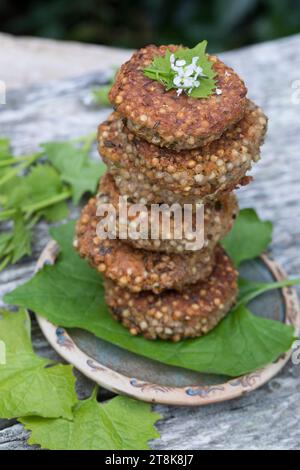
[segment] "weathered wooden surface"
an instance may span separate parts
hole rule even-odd
[[[269,134],[263,150],[263,157],[254,172],[256,182],[238,192],[242,207],[252,206],[256,208],[261,216],[275,222],[273,253],[292,277],[300,274],[300,160],[299,156],[300,138],[300,100],[293,88],[293,83],[300,79],[300,36],[224,54],[224,59],[238,70],[245,79],[249,88],[251,97],[263,107],[270,118]],[[162,437],[152,443],[152,449],[300,449],[300,367],[289,363],[279,376],[258,391],[235,401],[202,408],[180,408],[161,406],[156,407],[164,418],[158,425]],[[94,129],[109,111],[92,109],[84,105],[88,90],[99,77],[95,74],[79,79],[49,83],[43,86],[11,93],[7,105],[0,113],[0,133],[12,137],[15,150],[20,153],[35,149],[39,142],[51,139],[78,136]],[[0,275],[0,296],[32,276],[36,258],[47,241],[47,227],[42,223],[36,232],[34,258],[7,270]],[[26,434],[20,425],[14,422],[0,421],[0,449],[27,449]],[[34,343],[37,350],[44,355],[55,357],[55,353],[50,349],[35,325],[34,327]],[[80,376],[78,388],[82,397],[87,395],[92,384]]]
[[[78,76],[97,70],[105,71],[110,67],[119,65],[130,57],[130,51],[125,49],[115,48],[98,45],[80,43],[76,42],[62,41],[29,37],[18,37],[7,34],[0,33],[0,80],[4,81],[8,89],[22,87],[48,80],[61,79]]]

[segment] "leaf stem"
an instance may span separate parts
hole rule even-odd
[[[65,190],[60,194],[47,199],[41,201],[35,204],[29,205],[22,208],[24,212],[29,213],[27,214],[26,218],[34,212],[36,212],[43,209],[55,204],[59,202],[61,202],[71,197],[72,193],[71,190]]]
[[[96,133],[92,133],[91,135],[87,137],[87,138],[84,142],[83,146],[83,150],[87,153],[89,153],[90,152],[93,145],[95,141],[96,137]]]
[[[6,183],[11,179],[16,176],[19,172],[25,169],[35,162],[42,154],[43,153],[39,152],[31,156],[23,163],[15,167],[5,175],[4,176],[0,181],[0,187]]]
[[[20,163],[21,162],[29,160],[31,157],[32,159],[32,155],[26,155],[28,156],[13,157],[6,159],[0,160],[0,168]]]
[[[4,221],[8,219],[9,219],[14,216],[17,211],[14,209],[10,209],[12,210],[0,211],[0,221]]]
[[[172,73],[169,71],[165,71],[157,69],[154,69],[146,68],[142,71],[155,74],[169,75]]]
[[[99,387],[100,388],[98,384],[95,384],[95,386],[90,397],[90,400],[95,400],[93,399],[97,400],[97,396],[99,391]]]
[[[71,190],[65,190],[60,194],[44,200],[40,201],[37,203],[21,207],[21,211],[26,213],[25,219],[28,220],[33,213],[65,200],[72,196]],[[0,222],[11,218],[19,211],[16,209],[13,209],[0,212]]]
[[[88,135],[79,137],[72,139],[73,142],[78,142],[83,144],[83,145],[82,149],[86,152],[88,152],[91,150],[92,146],[93,145],[96,138],[96,132],[93,132],[89,134]]]
[[[251,292],[247,293],[243,297],[239,299],[235,307],[236,308],[243,304],[245,305],[258,296],[273,290],[282,288],[295,286],[300,284],[300,278],[296,278],[298,279],[287,279],[285,280],[272,283],[262,284],[261,287],[258,287]]]
[[[0,264],[0,272],[4,270],[6,266],[10,263],[11,257],[11,255],[7,255]]]

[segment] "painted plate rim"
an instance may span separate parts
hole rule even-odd
[[[105,366],[84,352],[78,347],[65,329],[53,324],[46,319],[36,314],[37,321],[46,339],[58,354],[77,369],[84,375],[104,388],[118,394],[123,394],[142,401],[169,405],[196,406],[222,402],[239,397],[257,389],[279,373],[291,357],[292,349],[285,353],[275,362],[253,372],[227,381],[219,384],[213,385],[174,387],[156,384],[129,377]],[[281,289],[286,312],[285,317],[285,323],[294,326],[296,335],[299,336],[300,326],[300,312],[297,294],[294,288],[289,287]],[[46,246],[37,262],[36,272],[46,264],[54,264],[59,250],[57,243],[53,239]],[[273,275],[275,279],[279,281],[287,277],[285,273],[278,263],[264,253],[261,258]],[[60,340],[58,342],[58,331]]]

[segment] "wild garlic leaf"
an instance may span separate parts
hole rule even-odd
[[[238,309],[234,309],[214,330],[203,337],[174,344],[166,341],[149,341],[141,337],[134,337],[122,326],[111,317],[105,302],[102,280],[98,273],[76,254],[72,246],[74,222],[51,230],[52,235],[58,242],[61,248],[61,253],[55,266],[46,266],[31,281],[5,296],[6,302],[27,307],[46,318],[55,324],[66,327],[78,327],[89,331],[99,337],[124,349],[160,362],[201,372],[216,373],[234,377],[257,369],[276,359],[283,353],[289,349],[293,341],[293,328],[277,322],[254,316],[242,304]],[[242,350],[244,357],[239,357]]]
[[[25,221],[22,213],[18,211],[13,217],[13,227],[11,230],[4,232],[0,235],[0,272],[10,263],[15,263],[19,260],[24,256],[29,255],[31,252],[32,230]]]
[[[16,176],[13,182],[15,184],[10,184],[5,191],[7,199],[5,206],[7,208],[18,208],[25,211],[28,206],[35,205],[42,201],[46,201],[55,196],[60,195],[64,188],[58,173],[52,165],[45,163],[47,164],[40,164],[33,166],[27,175],[23,176]]]
[[[75,379],[70,366],[57,365],[51,361],[35,354],[32,347],[30,333],[30,318],[26,311],[21,308],[16,314],[0,309],[0,339],[5,343],[6,351],[6,364],[0,366],[0,418],[10,419],[23,416],[63,417],[68,419],[72,417],[72,408],[77,399],[75,391]]]
[[[7,254],[7,248],[11,240],[12,236],[12,232],[2,232],[0,235],[0,273],[9,263],[11,258],[11,254]]]
[[[260,220],[254,209],[243,209],[240,213],[231,231],[221,243],[237,267],[242,262],[260,256],[269,246],[272,240],[272,235],[273,227],[271,222]]]
[[[15,159],[9,155],[10,141],[4,138],[0,140],[0,158],[5,157],[0,164],[0,222],[9,221],[13,223],[13,228],[0,236],[0,272],[9,264],[16,262],[25,255],[31,253],[31,240],[32,230],[42,216],[49,222],[57,222],[68,217],[69,211],[66,201],[72,197],[74,202],[78,201],[85,192],[95,192],[100,176],[104,173],[106,168],[103,163],[92,162],[89,157],[89,153],[95,139],[93,134],[78,139],[78,146],[73,142],[55,142],[47,144],[50,162],[38,161],[42,156],[47,156],[40,152],[32,155],[24,156]]]
[[[112,69],[113,74],[107,85],[101,85],[92,89],[92,93],[93,101],[95,104],[100,105],[106,107],[111,107],[111,104],[109,98],[109,93],[115,81],[115,78],[119,69],[119,68],[115,66]]]
[[[99,105],[106,107],[111,107],[111,104],[109,98],[109,93],[111,89],[112,85],[113,84],[108,84],[110,85],[103,85],[98,87],[93,90],[92,89],[92,94],[94,102]]]
[[[62,201],[58,203],[50,206],[43,209],[38,212],[40,216],[45,218],[48,222],[53,223],[58,222],[62,220],[67,218],[69,214],[69,209],[67,203],[64,201]]]
[[[86,193],[95,193],[100,178],[104,173],[106,167],[100,162],[95,162],[90,159],[89,152],[71,142],[52,142],[41,145],[43,148],[47,157],[54,166],[60,173],[61,180],[71,185],[73,194],[72,196],[74,204],[77,204],[82,196]]]
[[[10,140],[6,138],[1,137],[0,140],[0,159],[2,158],[6,158],[10,157]]]
[[[154,425],[161,415],[151,411],[151,405],[133,400],[127,397],[121,396],[114,398],[103,404],[98,403],[94,394],[91,398],[80,402],[74,407],[72,420],[62,419],[45,419],[38,417],[21,418],[20,421],[31,434],[28,444],[39,444],[43,449],[56,450],[149,450],[148,441],[160,436]]]
[[[193,57],[198,57],[197,65],[202,67],[205,77],[197,77],[200,84],[198,87],[194,87],[190,93],[187,89],[186,92],[189,96],[196,98],[206,98],[213,94],[217,86],[216,77],[216,73],[213,68],[213,64],[209,59],[206,53],[207,41],[202,41],[192,49],[184,48],[179,48],[174,54],[175,58],[185,60],[187,65],[192,63]],[[151,64],[144,69],[144,74],[152,80],[160,81],[165,87],[167,91],[178,88],[174,83],[174,79],[176,75],[176,71],[172,70],[170,61],[171,53],[168,49],[165,56],[156,56]]]
[[[6,252],[6,248],[8,244],[11,239],[11,232],[4,232],[0,233],[0,259]]]
[[[25,221],[23,216],[19,211],[14,217],[14,225],[11,240],[7,248],[7,249],[11,251],[11,263],[13,264],[20,260],[23,256],[32,254],[31,253],[32,230],[28,226]]]

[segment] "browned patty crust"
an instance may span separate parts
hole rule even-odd
[[[135,249],[129,245],[117,239],[101,239],[97,236],[96,228],[101,218],[96,215],[97,205],[97,198],[92,198],[85,207],[77,224],[74,245],[82,257],[88,260],[93,267],[120,286],[125,287],[133,292],[139,292],[143,290],[148,290],[158,293],[166,289],[173,289],[182,290],[186,285],[195,283],[206,278],[211,274],[215,260],[214,252],[207,248],[200,251],[186,253],[186,255],[158,253]]]
[[[184,93],[178,96],[175,90],[166,91],[164,85],[145,76],[143,69],[150,64],[155,56],[159,55],[164,56],[167,49],[174,52],[179,48],[175,45],[161,46],[149,45],[133,54],[130,60],[123,64],[117,75],[109,96],[113,105],[127,120],[127,125],[135,134],[156,145],[172,148],[177,150],[197,148],[220,137],[226,130],[238,122],[243,116],[245,111],[247,90],[244,83],[234,71],[214,56],[208,56],[216,73],[217,86],[223,93],[218,96],[214,94],[205,99],[197,99],[189,96]]]
[[[137,192],[140,200],[143,196],[148,201],[160,202],[164,200],[159,193],[167,194],[167,203],[169,199],[167,192],[174,193],[173,199],[186,200],[190,197],[204,200],[211,199],[236,187],[246,175],[247,171],[251,169],[252,163],[258,160],[260,156],[260,147],[263,142],[267,126],[267,119],[262,110],[251,101],[247,100],[246,112],[242,120],[233,128],[225,132],[221,138],[201,148],[192,150],[183,150],[179,152],[153,145],[137,137],[125,126],[124,121],[118,113],[112,113],[108,120],[99,126],[98,138],[99,144],[99,150],[111,173],[115,175],[120,188],[128,185],[131,193]]]
[[[237,292],[237,280],[238,274],[235,270],[230,259],[219,246],[216,251],[216,265],[211,275],[207,280],[188,287],[181,293],[172,290],[166,291],[158,296],[147,292],[136,294],[125,289],[110,281],[105,282],[106,301],[113,316],[127,328],[132,335],[142,334],[146,339],[158,339],[177,341],[187,338],[198,337],[213,329],[228,312],[236,300]]]
[[[239,210],[236,197],[232,192],[219,200],[211,203],[204,206],[204,247],[213,249],[220,240],[231,230],[233,223],[237,216]],[[175,234],[175,229],[176,225],[173,217],[170,224],[170,239],[165,239],[162,235],[162,219],[159,220],[159,239],[151,239],[151,212],[148,206],[145,211],[145,217],[148,227],[147,238],[134,239],[130,238],[123,241],[137,248],[152,251],[159,251],[169,253],[180,253],[191,249],[191,242],[196,240],[194,235],[196,227],[196,218],[194,214],[192,230],[189,225],[189,221],[185,221],[182,214],[183,225],[183,229],[180,240]],[[99,204],[104,204],[111,203],[115,207],[117,215],[117,237],[122,227],[127,231],[131,227],[135,228],[138,224],[141,216],[140,214],[131,217],[126,220],[122,221],[122,217],[119,217],[119,208],[120,194],[111,175],[107,173],[102,177],[97,198]],[[131,204],[127,203],[128,210],[130,210]]]

